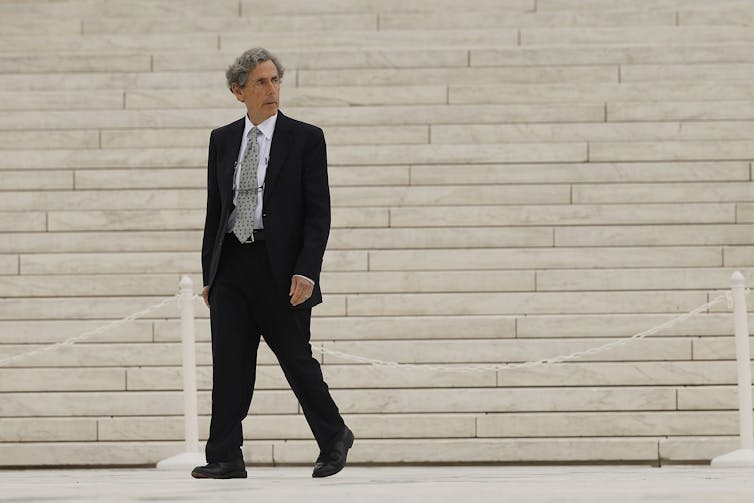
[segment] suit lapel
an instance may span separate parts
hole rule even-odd
[[[271,146],[269,160],[265,177],[264,204],[269,199],[291,146],[290,120],[282,112],[278,112],[278,117],[276,123]]]
[[[235,171],[235,165],[238,158],[241,143],[245,124],[245,119],[243,118],[231,124],[228,133],[227,142],[224,148],[225,154],[222,159],[219,169],[219,178],[221,190],[232,191],[233,183],[233,178]]]

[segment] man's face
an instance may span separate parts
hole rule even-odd
[[[280,79],[276,68],[273,62],[268,60],[261,63],[250,71],[244,87],[240,87],[235,84],[232,85],[232,91],[238,100],[245,103],[249,117],[255,126],[277,113],[279,102]]]

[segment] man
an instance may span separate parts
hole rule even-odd
[[[324,135],[320,128],[288,118],[278,110],[280,85],[284,70],[277,59],[263,48],[246,50],[226,71],[227,85],[238,100],[246,105],[246,117],[212,131],[209,145],[207,206],[202,249],[203,297],[210,309],[213,362],[212,417],[206,451],[207,464],[191,471],[194,478],[243,478],[247,476],[241,450],[243,440],[241,422],[249,411],[255,380],[256,354],[261,335],[274,353],[297,398],[321,451],[313,469],[313,477],[327,477],[340,471],[345,464],[347,453],[353,442],[353,434],[345,424],[324,380],[318,361],[313,358],[309,342],[311,309],[322,301],[319,278],[330,225],[330,204]]]

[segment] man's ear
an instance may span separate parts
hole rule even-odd
[[[239,102],[244,102],[244,100],[241,87],[239,87],[237,83],[233,83],[232,85],[231,83],[231,92],[235,95]]]

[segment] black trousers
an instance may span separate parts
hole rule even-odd
[[[321,451],[330,451],[337,435],[344,429],[344,422],[324,380],[319,363],[313,356],[310,344],[310,329],[311,309],[291,309],[287,292],[280,292],[273,279],[264,240],[249,244],[240,244],[233,234],[227,234],[223,246],[220,265],[209,295],[211,323],[213,364],[212,412],[209,437],[205,449],[207,462],[229,461],[242,457],[241,448],[243,437],[241,422],[248,414],[255,384],[257,351],[261,335],[276,356],[288,382],[297,398]]]

